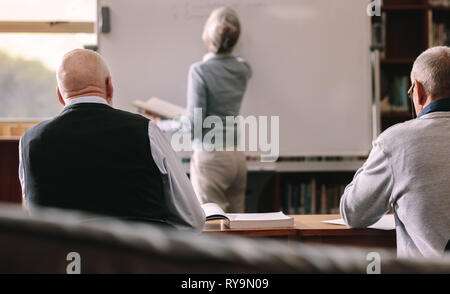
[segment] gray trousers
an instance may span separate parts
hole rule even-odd
[[[212,202],[218,204],[226,213],[240,213],[245,211],[245,196],[247,176],[247,171],[246,160],[244,152],[234,151],[214,151],[210,152],[201,150],[194,150],[191,160],[190,169],[190,177],[195,192],[201,204]]]

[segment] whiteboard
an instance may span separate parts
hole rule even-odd
[[[203,26],[210,12],[218,6],[226,5],[235,8],[241,19],[243,33],[235,53],[247,60],[253,68],[253,76],[249,83],[241,111],[243,116],[254,115],[279,116],[280,126],[280,156],[331,156],[366,155],[370,149],[372,137],[370,47],[370,19],[365,12],[369,1],[361,0],[145,0],[101,0],[100,5],[110,6],[111,16],[111,32],[99,35],[99,51],[109,63],[115,88],[114,102],[116,107],[127,110],[136,111],[130,102],[136,99],[145,101],[153,95],[186,107],[187,74],[190,64],[201,60],[206,51],[201,40]]]

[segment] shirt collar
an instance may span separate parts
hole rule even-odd
[[[450,111],[450,98],[445,98],[443,99],[439,99],[432,102],[423,109],[420,113],[417,118],[419,118],[429,113],[435,112]]]
[[[106,104],[108,105],[107,101],[103,98],[98,96],[82,96],[84,97],[80,97],[69,99],[65,99],[66,103],[65,107],[67,107],[75,104],[84,103],[97,103]]]

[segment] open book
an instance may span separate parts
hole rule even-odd
[[[282,212],[264,213],[225,213],[217,204],[213,203],[207,203],[202,205],[204,211],[206,216],[206,221],[218,219],[223,219],[226,226],[232,229],[239,229],[262,228],[269,228],[294,227],[294,218],[287,216]]]
[[[174,119],[187,113],[185,108],[171,103],[156,97],[153,97],[146,101],[146,102],[138,100],[133,100],[132,104],[142,110],[144,110],[154,115],[159,116],[162,118]]]

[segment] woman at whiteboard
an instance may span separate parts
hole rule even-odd
[[[243,151],[237,151],[237,128],[234,124],[227,126],[226,117],[234,118],[239,115],[241,105],[247,86],[247,82],[251,76],[251,67],[241,58],[235,57],[232,53],[239,39],[241,31],[240,21],[236,12],[232,8],[222,7],[213,11],[206,22],[203,33],[202,38],[208,50],[202,61],[192,65],[189,71],[187,97],[188,101],[188,112],[193,135],[193,145],[194,151],[191,160],[190,173],[193,186],[199,200],[202,204],[211,202],[216,203],[226,212],[244,212],[247,171],[245,155]],[[204,128],[204,123],[219,120],[223,123],[216,123],[210,124],[210,128]],[[210,131],[214,131],[215,137],[211,139]],[[231,138],[227,138],[227,131],[233,134]],[[201,132],[195,131],[195,127],[200,128]]]

